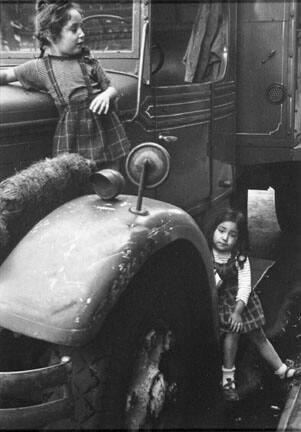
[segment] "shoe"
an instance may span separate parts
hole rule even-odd
[[[232,401],[237,401],[239,400],[239,396],[235,385],[235,381],[230,379],[231,378],[227,378],[227,383],[222,386],[222,388],[224,400],[234,402]]]
[[[287,380],[291,380],[295,378],[297,378],[301,376],[301,368],[300,366],[296,366],[293,361],[291,361],[286,365],[288,366],[286,371],[284,375],[284,379]],[[289,372],[292,370],[295,370],[295,373],[291,376],[289,376]]]

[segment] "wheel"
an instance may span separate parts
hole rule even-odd
[[[96,339],[86,347],[71,350],[65,347],[51,346],[48,352],[50,362],[56,362],[58,357],[65,355],[71,356],[74,370],[73,375],[73,391],[75,399],[75,417],[56,424],[48,425],[52,429],[58,428],[71,429],[99,428],[136,430],[143,429],[173,429],[187,425],[188,410],[195,401],[199,383],[211,378],[207,368],[214,365],[210,359],[211,354],[209,337],[212,343],[210,318],[203,313],[202,319],[207,323],[203,337],[195,311],[196,299],[188,285],[177,279],[175,273],[164,267],[165,273],[159,272],[160,278],[154,279],[154,270],[164,265],[157,263],[155,267],[149,265],[148,270],[137,276],[131,287],[123,296]],[[205,360],[205,353],[209,347],[210,352]],[[206,392],[203,400],[207,400]]]
[[[289,164],[277,172],[281,174],[283,181],[275,183],[275,209],[278,222],[280,228],[284,233],[291,234],[301,233],[301,163],[295,163],[293,164]]]

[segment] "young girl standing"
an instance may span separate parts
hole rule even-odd
[[[75,2],[43,0],[37,3],[36,36],[40,44],[40,57],[15,67],[0,71],[0,84],[7,84],[18,80],[25,88],[48,92],[54,100],[59,112],[59,119],[53,141],[53,156],[66,152],[78,153],[85,157],[97,161],[98,167],[107,165],[112,166],[128,153],[130,146],[123,127],[116,113],[112,108],[112,102],[117,93],[108,76],[104,71],[99,63],[84,46],[84,33],[82,29],[82,11]]]
[[[220,330],[223,340],[222,386],[225,399],[233,401],[239,399],[235,381],[235,362],[240,334],[245,333],[256,346],[261,355],[268,363],[276,375],[281,379],[294,377],[301,374],[301,369],[289,367],[283,362],[266,336],[263,329],[265,319],[261,303],[255,291],[251,289],[251,276],[249,260],[247,256],[248,244],[248,231],[246,219],[242,213],[227,208],[218,215],[208,235],[208,242],[213,255],[216,282],[218,290],[218,307],[220,326]]]

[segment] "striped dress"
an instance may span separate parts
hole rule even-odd
[[[214,260],[214,267],[218,277],[223,281],[218,289],[218,308],[221,333],[227,333],[231,332],[229,325],[229,318],[234,309],[235,304],[238,300],[242,300],[246,305],[241,315],[243,324],[241,333],[246,333],[259,328],[265,325],[265,321],[264,314],[260,300],[255,291],[251,289],[251,284],[250,265],[247,257],[243,267],[240,267],[236,256],[234,257],[230,254],[218,254],[215,250],[213,254]]]

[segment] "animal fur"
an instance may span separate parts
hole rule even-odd
[[[96,169],[95,163],[76,154],[67,154],[67,153],[51,159],[46,159],[36,163],[12,176],[6,179],[0,183],[0,263],[4,260],[7,255],[28,231],[41,219],[56,208],[66,202],[82,195],[93,193],[89,180],[90,176]]]

